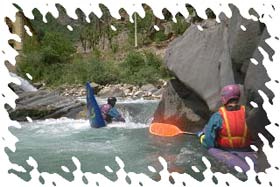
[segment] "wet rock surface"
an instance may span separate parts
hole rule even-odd
[[[16,101],[16,108],[12,109],[11,107],[7,107],[8,111],[10,115],[11,119],[19,121],[27,121],[26,117],[29,117],[34,120],[41,119],[54,118],[67,117],[72,118],[76,118],[77,113],[82,110],[85,104],[79,101],[72,97],[66,97],[60,96],[57,92],[53,92],[46,90],[39,90],[35,92],[25,92],[18,94],[19,98]]]

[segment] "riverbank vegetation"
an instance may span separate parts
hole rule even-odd
[[[58,4],[59,17],[55,18],[49,13],[46,15],[47,23],[43,23],[43,17],[39,11],[35,9],[33,10],[34,18],[31,22],[34,30],[33,36],[26,36],[23,43],[23,52],[17,67],[18,74],[25,76],[28,72],[33,78],[32,82],[43,82],[50,86],[58,86],[64,84],[83,84],[87,81],[95,82],[102,85],[120,83],[127,83],[137,85],[142,85],[148,83],[154,83],[160,79],[167,79],[171,76],[163,64],[163,55],[156,54],[157,50],[168,47],[166,46],[171,40],[184,33],[190,24],[180,13],[175,16],[177,23],[172,22],[172,15],[167,10],[163,10],[164,20],[160,20],[153,15],[152,11],[148,6],[144,6],[146,13],[145,17],[141,18],[138,14],[132,16],[137,19],[137,47],[135,47],[135,24],[131,22],[125,10],[120,10],[121,19],[117,20],[111,16],[109,11],[105,6],[99,5],[103,13],[101,19],[92,13],[89,16],[90,22],[87,21],[84,13],[79,9],[75,10],[79,19],[73,19],[68,17],[65,9]]]

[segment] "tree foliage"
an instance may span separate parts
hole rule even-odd
[[[62,63],[68,62],[71,56],[75,51],[75,49],[72,43],[68,39],[64,37],[62,33],[50,32],[51,33],[46,33],[46,34],[43,39],[41,45],[42,62],[47,64]]]
[[[135,27],[134,23],[128,21],[128,15],[122,12],[123,19],[117,20],[112,17],[107,7],[101,4],[100,7],[103,15],[99,19],[93,12],[89,16],[90,23],[86,21],[86,16],[81,9],[76,9],[77,20],[70,19],[65,18],[66,12],[61,6],[59,10],[64,17],[55,18],[49,13],[46,15],[47,23],[42,22],[43,17],[37,9],[33,9],[34,18],[31,22],[36,33],[33,37],[28,37],[24,42],[24,46],[22,62],[18,64],[18,72],[24,75],[28,72],[32,75],[34,81],[43,81],[50,85],[69,84],[82,84],[86,81],[93,81],[101,84],[116,83],[128,83],[141,85],[142,84],[155,82],[161,78],[169,78],[168,72],[163,65],[162,59],[150,52],[143,52],[143,50],[134,51],[134,39]],[[184,33],[188,26],[184,17],[180,14],[176,15],[177,23],[173,23],[172,18],[172,14],[166,9],[162,10],[165,20],[160,20],[154,16],[151,8],[146,5],[142,5],[145,11],[145,17],[141,18],[136,12],[135,14],[137,21],[137,30],[138,44],[139,48],[150,44],[163,42],[170,38],[170,35],[179,35]],[[119,42],[118,36],[123,33],[128,34],[129,41],[123,43]],[[77,50],[74,46],[82,47],[85,53],[77,54]],[[105,55],[120,55],[109,60],[103,58]],[[67,29],[68,24],[72,26],[73,32]],[[187,6],[188,10],[195,12],[194,8]],[[112,30],[111,25],[116,27],[117,31]],[[155,25],[159,27],[159,31],[155,30]],[[165,28],[167,28],[169,33],[167,34]],[[106,44],[109,50],[105,49]],[[113,61],[118,58],[117,62]]]
[[[132,84],[142,85],[148,83],[155,83],[158,79],[163,78],[167,78],[169,75],[167,69],[163,67],[162,61],[160,58],[153,54],[148,52],[144,52],[144,53],[132,51],[127,56],[121,66],[122,71],[121,72],[121,81],[124,82]]]

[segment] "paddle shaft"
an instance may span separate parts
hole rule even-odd
[[[196,136],[196,133],[189,132],[183,131],[181,131],[181,133],[189,135],[193,135]]]

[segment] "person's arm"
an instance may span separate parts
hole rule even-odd
[[[217,112],[213,114],[210,119],[206,125],[203,130],[204,133],[205,134],[200,137],[200,141],[204,147],[209,148],[215,147],[216,143],[215,140],[216,142],[217,131],[221,128],[222,124],[222,119],[221,115]]]
[[[115,107],[112,107],[108,113],[108,115],[109,115],[114,119],[118,121],[124,121],[122,122],[126,121],[124,119]]]

